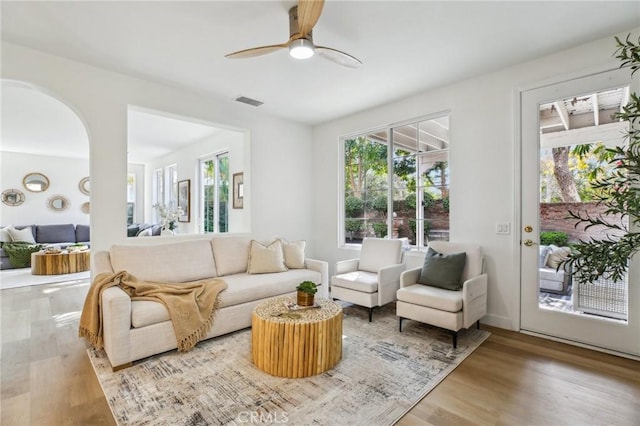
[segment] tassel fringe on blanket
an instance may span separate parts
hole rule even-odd
[[[87,339],[94,348],[103,349],[102,294],[106,289],[117,285],[130,296],[132,300],[147,300],[163,303],[167,309],[175,332],[179,351],[189,351],[201,340],[205,337],[212,326],[215,315],[220,306],[219,294],[228,286],[223,280],[215,278],[183,283],[165,283],[140,281],[125,271],[114,273],[104,273],[97,275],[93,281],[86,298],[80,320],[79,336]]]

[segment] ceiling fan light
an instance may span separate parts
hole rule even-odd
[[[290,56],[296,59],[308,59],[314,55],[314,46],[308,39],[302,38],[292,42],[289,47],[289,52]]]

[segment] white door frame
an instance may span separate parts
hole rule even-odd
[[[528,91],[599,74],[617,69],[617,66],[601,66],[589,70],[559,77],[552,78],[515,89],[513,94],[514,124],[514,178],[515,184],[514,213],[515,231],[513,235],[514,259],[514,281],[519,284],[514,287],[512,304],[514,313],[512,319],[513,328],[521,332],[571,344],[640,360],[639,356],[586,344],[522,329],[521,319],[522,311],[521,301],[522,295],[521,284],[522,266],[520,252],[521,248],[522,210],[521,202],[523,194],[522,187],[523,183],[522,146],[522,101],[523,93]],[[638,268],[640,264],[640,255],[634,261],[636,272],[628,279],[636,281],[640,280]],[[629,312],[629,325],[633,322],[637,323],[639,312]],[[632,91],[637,91],[638,82],[636,77],[632,85]],[[639,292],[630,290],[629,297],[636,297]],[[630,75],[630,70],[626,70]]]

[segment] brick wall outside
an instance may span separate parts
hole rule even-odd
[[[583,203],[540,203],[540,231],[557,231],[564,232],[568,235],[570,243],[579,240],[589,240],[590,237],[602,238],[604,235],[602,227],[594,227],[590,228],[585,231],[584,226],[575,227],[576,220],[567,218],[569,210],[575,213],[588,213],[591,217],[603,214],[607,207],[593,202],[585,202]],[[610,222],[619,223],[620,219],[619,215],[613,216],[605,216]]]

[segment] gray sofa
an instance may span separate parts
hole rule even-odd
[[[61,248],[65,248],[71,244],[80,243],[89,245],[90,239],[90,229],[88,225],[60,224],[52,225],[33,225],[13,226],[18,230],[30,227],[36,244],[51,245],[57,246]],[[0,270],[16,268],[10,262],[7,254],[0,247]]]

